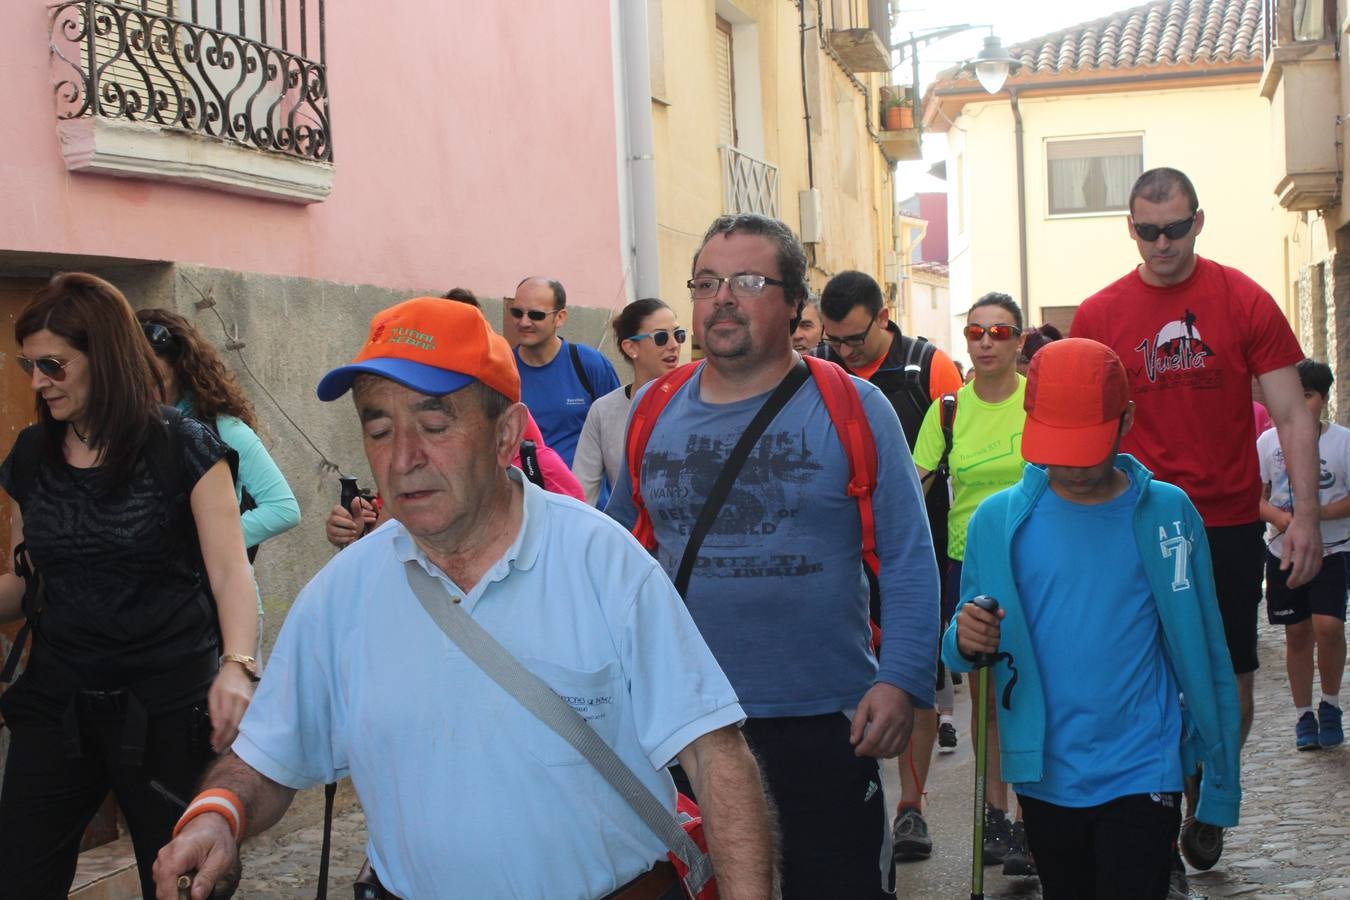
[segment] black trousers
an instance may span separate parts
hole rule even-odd
[[[80,756],[71,759],[62,723],[29,717],[7,721],[12,733],[0,804],[0,872],[4,873],[3,895],[36,900],[64,900],[72,883],[82,834],[110,790],[114,794],[130,829],[144,897],[155,897],[151,868],[160,848],[167,843],[181,810],[148,786],[153,779],[182,799],[190,800],[210,757],[209,726],[202,704],[149,717],[143,761],[137,768],[121,765],[124,714],[114,710],[99,712],[83,709],[79,713]]]
[[[1164,900],[1168,895],[1173,847],[1181,820],[1181,793],[1129,795],[1094,807],[1068,808],[1019,795],[1027,839],[1040,879],[1044,900],[1106,900],[1113,897],[1122,900]]]

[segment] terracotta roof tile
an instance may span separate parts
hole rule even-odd
[[[1260,26],[1261,0],[1159,0],[1012,45],[1008,51],[1036,74],[1046,74],[1213,63],[1259,61],[1261,52]]]

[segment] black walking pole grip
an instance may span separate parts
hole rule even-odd
[[[970,603],[992,614],[996,614],[999,608],[999,603],[994,597],[986,595],[979,595],[971,599]],[[995,654],[979,653],[974,656],[974,668],[983,668],[991,666],[996,662]]]
[[[356,477],[347,476],[340,476],[339,480],[341,485],[340,502],[341,506],[346,510],[350,511],[352,501],[359,495],[359,490]]]

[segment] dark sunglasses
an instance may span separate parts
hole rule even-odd
[[[1009,324],[995,324],[987,327],[973,324],[964,327],[963,333],[969,342],[982,340],[986,333],[995,341],[1006,341],[1020,335],[1023,331],[1020,327]]]
[[[26,375],[31,376],[35,368],[45,376],[54,381],[63,381],[66,376],[65,368],[70,364],[69,360],[64,362],[54,357],[43,357],[36,359],[29,359],[22,356],[16,357],[19,366]]]
[[[543,321],[547,316],[556,314],[562,310],[545,311],[537,310],[525,310],[514,307],[510,307],[509,312],[515,319],[519,320],[527,316],[531,321],[538,322]]]
[[[158,323],[142,323],[142,330],[156,355],[166,356],[174,347],[174,338],[168,327]]]
[[[677,344],[684,344],[687,338],[687,329],[677,327],[674,331],[660,330],[649,333],[640,333],[629,336],[628,340],[636,341],[651,338],[656,347],[665,347],[672,335]]]
[[[1131,219],[1135,233],[1139,239],[1149,242],[1155,242],[1160,235],[1164,235],[1170,240],[1177,240],[1188,234],[1191,229],[1199,212],[1186,219],[1163,226],[1136,222]]]

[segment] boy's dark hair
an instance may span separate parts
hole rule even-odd
[[[476,296],[471,290],[460,287],[455,287],[447,291],[442,298],[467,304],[481,309],[481,305]]]
[[[840,321],[850,314],[853,309],[862,305],[874,319],[883,307],[884,301],[880,285],[869,275],[860,271],[844,271],[831,278],[820,295],[820,307],[824,316],[835,321]]]
[[[967,316],[976,309],[985,306],[998,306],[1010,312],[1014,319],[1014,324],[1020,329],[1023,325],[1022,313],[1019,305],[1010,295],[1000,292],[988,292],[975,301],[969,309]]]
[[[1299,362],[1296,367],[1302,387],[1306,390],[1314,390],[1326,398],[1334,381],[1334,375],[1329,365],[1308,358]]]

